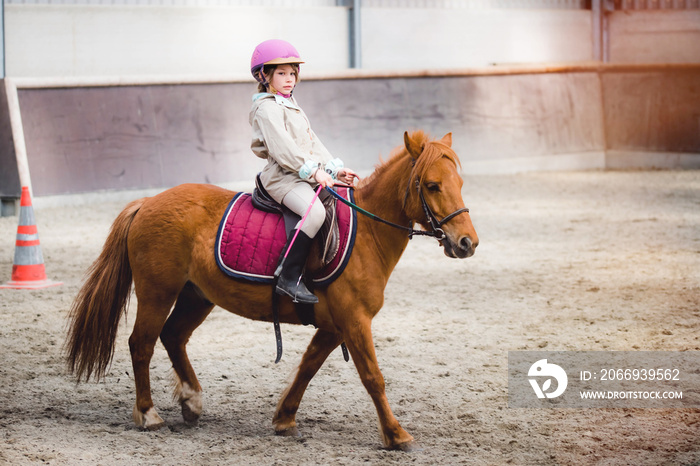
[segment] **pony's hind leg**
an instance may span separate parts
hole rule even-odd
[[[167,351],[178,381],[174,396],[180,403],[184,420],[189,423],[197,423],[202,411],[201,387],[189,360],[186,350],[186,345],[192,333],[208,316],[214,306],[193,283],[188,282],[180,293],[173,311],[161,331],[160,338]]]
[[[149,365],[153,355],[155,344],[166,320],[173,302],[175,301],[176,293],[173,293],[171,298],[161,292],[145,295],[137,289],[138,305],[134,328],[129,340],[136,391],[136,401],[133,412],[133,420],[137,426],[149,430],[156,430],[163,427],[165,423],[154,408],[151,394]]]
[[[284,392],[278,404],[273,420],[276,434],[286,436],[298,436],[299,432],[296,426],[295,416],[304,393],[310,381],[330,354],[342,341],[340,335],[319,329],[314,336],[302,358],[300,365],[293,381]]]

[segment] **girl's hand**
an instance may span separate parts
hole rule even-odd
[[[340,181],[348,185],[352,185],[355,178],[359,178],[353,170],[346,168],[344,168],[338,171],[337,177],[338,181]]]
[[[324,170],[318,169],[314,175],[314,179],[321,185],[325,187],[333,187],[334,181],[330,174],[326,173]]]

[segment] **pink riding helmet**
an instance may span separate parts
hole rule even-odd
[[[290,43],[283,40],[273,39],[260,43],[255,49],[252,55],[251,62],[251,72],[253,76],[257,81],[262,82],[262,77],[260,71],[264,65],[293,64],[299,64],[303,63],[298,52]]]

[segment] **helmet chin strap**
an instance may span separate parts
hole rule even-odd
[[[268,86],[265,76],[263,72],[263,66],[259,66],[261,67],[256,71],[255,71],[253,75],[257,82],[258,82],[267,88]]]

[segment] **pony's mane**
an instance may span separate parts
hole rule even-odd
[[[411,179],[417,179],[422,180],[429,167],[443,156],[454,162],[456,166],[461,168],[461,163],[457,155],[452,148],[438,140],[431,140],[430,136],[421,130],[415,130],[410,135],[411,139],[424,148],[422,153],[416,161],[411,174]],[[393,149],[388,160],[384,161],[380,158],[380,162],[376,165],[373,173],[358,183],[358,188],[371,184],[373,180],[396,164],[401,162],[411,157],[406,148],[403,144]]]

